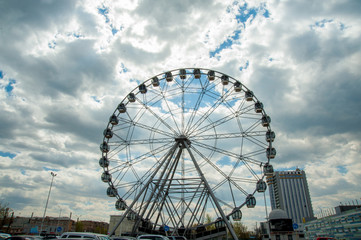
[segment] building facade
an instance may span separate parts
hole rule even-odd
[[[134,225],[134,220],[130,220],[126,218],[125,218],[116,230],[115,229],[114,235],[117,236],[127,235],[127,234],[131,233]],[[109,232],[112,231],[119,222],[122,216],[123,215],[111,215],[110,217],[109,228]]]
[[[306,222],[305,227],[306,239],[315,239],[318,237],[334,237],[335,239],[356,240],[361,239],[361,205],[355,205],[351,206],[341,206],[335,207],[336,214],[320,218],[312,221]]]
[[[294,170],[296,171],[276,171],[271,175],[267,175],[267,182],[269,189],[271,206],[272,210],[277,209],[283,209],[296,225],[301,226],[307,220],[314,219],[314,217],[310,195],[305,172],[299,169]]]

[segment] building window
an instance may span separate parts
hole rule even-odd
[[[288,235],[288,240],[293,240],[293,239],[292,235]]]

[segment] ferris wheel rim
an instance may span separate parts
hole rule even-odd
[[[165,81],[166,78],[165,73],[169,72],[173,73],[184,69],[189,71],[197,69],[201,70],[201,74],[205,75],[203,71],[214,71],[217,77],[223,76],[224,74],[218,71],[213,70],[204,68],[178,68],[180,69],[175,69],[165,72],[156,75],[146,80],[131,91],[129,93],[140,94],[137,91],[141,85],[145,85],[147,87],[152,87],[152,79],[155,77],[159,77],[159,81]],[[174,129],[170,129],[174,133],[173,137],[175,141],[178,137],[183,137],[187,139],[191,139],[194,143],[198,144],[195,140],[197,137],[202,138],[199,136],[186,136],[180,133],[176,134],[178,132]],[[127,101],[127,96],[119,103],[126,103],[125,106],[129,105],[129,101]],[[109,186],[114,188],[116,187],[113,181],[108,181]],[[247,203],[245,202],[235,208],[239,210]],[[113,115],[119,116],[119,112],[117,113],[118,109],[116,108],[113,113]],[[107,128],[113,129],[113,125],[109,122],[108,123]],[[255,95],[253,94],[254,102],[260,102]],[[227,75],[233,82],[239,81],[234,78]],[[268,116],[263,108],[262,110],[262,116]],[[103,141],[109,143],[109,139],[104,136]],[[152,139],[154,139],[156,132],[150,132],[149,134],[151,135],[153,133]],[[271,131],[270,125],[266,125],[267,131]],[[118,199],[123,199],[117,192],[116,197]],[[250,89],[243,85],[242,86],[245,90],[250,91]],[[103,167],[104,171],[109,171],[109,167]],[[256,189],[249,195],[253,195],[258,191]],[[169,140],[173,140],[170,133],[169,135]],[[270,162],[270,158],[268,158],[266,163],[268,164]],[[264,173],[263,176],[257,180],[262,180],[264,177]],[[262,166],[263,162],[260,162],[260,167]],[[226,216],[228,217],[233,213],[231,213]],[[269,143],[270,147],[272,146],[272,143]],[[186,73],[190,75],[192,73]],[[175,73],[174,76],[178,76]],[[153,125],[154,131],[156,131],[154,127]],[[245,161],[242,158],[241,161]],[[168,139],[166,137],[165,141]],[[250,159],[249,161],[253,163]],[[153,144],[153,142],[149,144]],[[104,156],[104,154],[101,155]],[[156,130],[159,131],[161,130]]]

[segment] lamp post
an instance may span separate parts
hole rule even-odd
[[[56,174],[53,172],[51,172],[51,175],[52,177],[50,186],[47,199],[45,207],[43,216],[41,225],[40,230],[40,234],[42,233],[43,225],[45,217],[48,204],[50,196],[52,186],[54,178],[57,174]]]

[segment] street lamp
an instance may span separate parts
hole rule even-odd
[[[46,213],[47,208],[50,195],[53,182],[54,178],[57,174],[56,174],[53,172],[51,172],[51,176],[52,176],[51,182],[48,195],[45,207],[43,216],[41,225],[40,230],[40,234],[42,233],[43,225]]]

